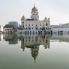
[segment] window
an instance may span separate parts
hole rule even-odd
[[[38,27],[35,28],[38,29]]]
[[[31,31],[30,32],[31,34]]]
[[[27,29],[27,28],[26,27],[26,29]]]
[[[37,25],[36,24],[36,26],[37,26]]]
[[[29,30],[31,29],[30,27]]]
[[[29,30],[28,33],[29,35]]]
[[[30,27],[30,24],[29,25]]]
[[[42,31],[41,32],[42,34]]]
[[[22,22],[23,24],[25,23],[23,22]]]
[[[42,29],[41,26],[40,29]]]
[[[46,22],[46,27],[48,25]]]
[[[44,24],[43,25],[44,27]]]
[[[25,33],[26,35],[26,30]]]
[[[34,30],[33,33],[34,35]]]
[[[32,27],[32,29],[33,29],[33,28]]]
[[[48,29],[47,27],[46,29]]]
[[[27,24],[26,25],[27,27]]]

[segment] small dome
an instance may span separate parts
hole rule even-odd
[[[38,55],[38,52],[32,52],[32,56],[34,59],[35,61]]]
[[[21,20],[25,20],[25,16],[22,16]]]
[[[47,18],[46,16],[44,20],[47,20]]]
[[[34,11],[38,11],[36,7],[34,6],[32,9],[32,13]]]
[[[47,17],[45,17],[44,20],[45,22],[47,19]]]

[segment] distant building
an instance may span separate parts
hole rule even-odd
[[[15,33],[17,30],[18,26],[18,22],[14,21],[10,21],[9,23],[4,26],[3,31],[5,33]]]
[[[16,32],[16,30],[14,26],[12,25],[6,24],[3,28],[3,32],[6,33],[12,33]]]
[[[14,21],[10,21],[9,24],[9,25],[13,25],[15,27],[13,28],[18,28],[18,22]]]
[[[4,40],[9,42],[9,44],[17,44],[18,42],[17,35],[15,34],[5,34],[3,37]]]
[[[61,34],[69,34],[69,23],[65,24],[59,25],[51,25],[51,28],[52,32],[58,34],[56,33]]]
[[[50,18],[46,18],[45,16],[44,20],[39,20],[39,14],[38,9],[34,6],[32,9],[31,14],[31,18],[26,19],[25,16],[22,16],[21,19],[21,26],[23,26],[18,29],[18,33],[42,33],[42,31],[49,32],[50,30]]]
[[[20,34],[32,34],[30,33],[35,34],[43,34],[52,33],[50,34],[55,33],[61,34],[68,33],[69,35],[69,24],[67,23],[68,24],[58,25],[50,25],[50,18],[45,17],[43,20],[39,20],[39,14],[38,9],[34,6],[31,11],[31,15],[30,18],[27,18],[24,16],[21,17],[21,24],[22,25],[18,26],[18,22],[14,21],[10,21],[7,25],[4,26],[4,32],[7,32],[5,33],[10,32],[16,32]],[[1,27],[0,29],[1,31]]]

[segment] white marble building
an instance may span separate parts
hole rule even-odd
[[[69,23],[65,24],[59,25],[52,25],[51,28],[52,32],[56,34],[69,34]]]
[[[44,20],[39,20],[39,14],[38,9],[34,6],[32,9],[31,13],[31,17],[28,19],[24,17],[26,16],[22,16],[21,19],[21,25],[19,29],[18,28],[18,33],[36,33],[45,31],[46,32],[50,31],[50,18],[46,18],[45,16]]]

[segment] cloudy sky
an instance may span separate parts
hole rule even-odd
[[[69,0],[0,0],[0,25],[4,25],[8,23],[10,21],[18,21],[20,25],[20,19],[22,15],[25,15],[26,18],[30,18],[31,12],[31,10],[34,5],[34,3],[37,8],[39,12],[40,21],[41,20],[45,18],[43,17],[50,17],[51,25],[54,24],[52,25],[60,24],[69,23]]]

